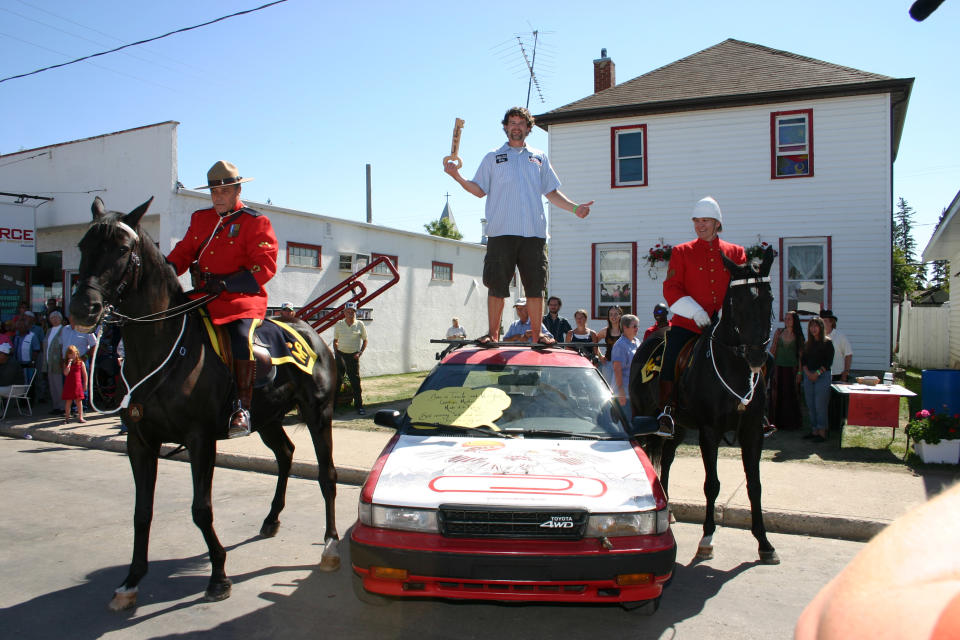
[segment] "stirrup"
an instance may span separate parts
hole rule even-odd
[[[770,423],[768,418],[764,415],[762,422],[763,437],[767,438],[773,435],[777,432],[777,427],[771,423]]]
[[[674,438],[675,428],[675,424],[671,414],[672,409],[668,404],[657,417],[658,430],[653,434],[655,435],[670,439]]]
[[[251,420],[249,411],[243,408],[239,408],[232,413],[228,425],[227,437],[230,439],[248,436],[251,432]],[[234,418],[239,417],[239,424],[234,424]]]

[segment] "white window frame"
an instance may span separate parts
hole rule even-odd
[[[781,275],[781,319],[788,311],[795,310],[802,316],[818,315],[822,309],[831,308],[832,275],[831,238],[827,236],[818,237],[782,238],[781,245],[780,269]],[[815,246],[821,250],[819,258],[802,258],[798,255],[792,256],[791,251]],[[816,300],[814,293],[820,290],[820,301]]]
[[[612,161],[611,174],[612,188],[646,186],[648,182],[647,165],[647,128],[646,124],[611,127],[611,157]],[[638,135],[642,135],[641,155],[620,156],[620,136],[625,135]],[[642,180],[622,180],[620,174],[620,164],[622,160],[630,160],[637,159],[642,160]]]
[[[813,177],[814,173],[813,160],[813,119],[812,109],[799,110],[780,112],[773,112],[771,116],[772,178],[777,179]],[[802,120],[804,129],[804,142],[800,144],[782,144],[780,140],[781,126],[801,126],[785,122],[791,120]],[[778,161],[780,157],[792,155],[807,155],[806,171],[803,173],[781,174]]]
[[[593,254],[592,259],[593,271],[592,315],[594,319],[607,319],[606,309],[612,306],[619,306],[624,309],[624,313],[634,313],[636,296],[636,242],[631,242],[593,243]],[[619,259],[623,262],[618,265],[607,265],[607,269],[620,271],[621,278],[602,279],[605,252],[624,252],[625,256]],[[618,289],[622,290],[625,285],[629,285],[629,295],[624,298],[614,299],[612,293]]]

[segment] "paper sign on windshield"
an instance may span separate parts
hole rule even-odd
[[[428,390],[417,395],[407,410],[408,416],[412,421],[471,427],[484,426],[495,426],[494,422],[500,418],[503,412],[511,403],[511,399],[502,389],[489,387],[478,389],[459,387],[450,387],[437,390]]]

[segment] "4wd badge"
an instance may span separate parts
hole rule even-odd
[[[544,522],[539,525],[540,528],[573,528],[574,526],[573,520],[571,516],[552,516],[550,520]]]

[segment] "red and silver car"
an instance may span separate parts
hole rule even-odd
[[[355,592],[365,602],[382,602],[391,598],[422,597],[501,601],[615,603],[653,613],[675,567],[676,543],[670,527],[666,497],[647,456],[630,436],[627,419],[597,370],[574,351],[524,347],[462,348],[447,354],[423,382],[406,412],[378,411],[375,423],[398,429],[374,466],[362,490],[358,521],[349,536]]]

